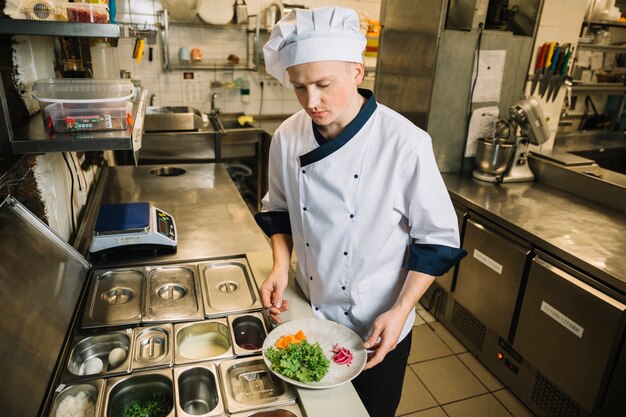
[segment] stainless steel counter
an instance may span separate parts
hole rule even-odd
[[[103,191],[102,204],[124,202],[148,201],[172,215],[176,221],[179,237],[178,250],[176,254],[127,259],[116,259],[108,264],[123,265],[147,263],[154,264],[220,257],[229,257],[245,254],[258,286],[272,269],[272,254],[271,249],[222,164],[180,164],[169,166],[185,170],[184,175],[164,177],[152,175],[151,171],[161,166],[122,166],[109,168]],[[357,417],[368,417],[367,412],[352,385],[347,383],[340,386],[324,390],[316,390],[297,388],[300,405],[308,417],[346,416]],[[291,279],[283,297],[289,301],[290,309],[282,315],[285,321],[303,318],[314,318],[311,308],[296,284],[291,270]]]
[[[110,167],[104,188],[101,204],[146,201],[150,202],[174,217],[178,232],[178,248],[176,253],[162,255],[157,258],[159,263],[194,260],[237,255],[252,251],[264,250],[268,248],[266,239],[258,227],[224,167],[220,164],[180,164],[182,165],[168,165],[185,171],[182,175],[172,176],[159,176],[152,173],[163,167],[149,165],[136,167],[126,166]],[[154,263],[155,257],[150,254],[134,254],[124,258],[107,259],[97,265],[114,264],[132,265],[150,263]]]
[[[452,198],[473,211],[492,220],[516,234],[596,278],[605,285],[617,290],[622,295],[626,295],[626,219],[623,214],[593,202],[536,182],[496,185],[474,180],[469,175],[453,174],[444,174],[443,177]]]

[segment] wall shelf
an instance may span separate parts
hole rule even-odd
[[[603,52],[614,53],[626,53],[626,45],[600,45],[592,44],[578,43],[578,50],[586,50]]]
[[[256,24],[253,28],[246,24],[211,25],[203,21],[197,16],[189,19],[181,20],[171,19],[166,8],[157,12],[158,25],[161,31],[163,66],[164,71],[169,72],[173,70],[181,70],[185,71],[200,70],[216,71],[221,70],[231,70],[254,71],[258,70],[260,59],[259,36],[262,29],[259,25],[259,21],[258,16],[253,15]],[[218,62],[214,61],[186,62],[170,58],[170,48],[169,44],[170,30],[171,26],[192,27],[205,28],[219,30],[235,30],[243,32],[245,39],[246,56],[243,64],[234,65],[226,61]],[[250,35],[252,35],[252,51],[250,47]]]
[[[51,133],[44,127],[40,112],[33,116],[26,124],[14,127],[13,136],[10,140],[14,154],[37,154],[49,152],[80,151],[127,150],[136,151],[140,149],[143,132],[144,117],[148,91],[143,90],[138,102],[133,103],[133,111],[134,125],[123,131],[108,131],[61,133]]]
[[[61,36],[80,37],[95,37],[120,38],[120,27],[116,24],[82,23],[55,21],[42,21],[4,18],[0,20],[0,34],[13,35]]]

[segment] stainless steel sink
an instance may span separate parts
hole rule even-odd
[[[147,132],[161,132],[184,131],[190,131],[202,129],[204,125],[202,114],[199,110],[188,106],[166,106],[164,107],[147,107],[144,122],[144,130]]]
[[[219,388],[219,380],[216,366],[212,363],[202,363],[184,367],[178,367],[174,369],[174,379],[177,396],[176,407],[177,417],[201,416],[205,417],[220,416],[224,415],[225,410]]]
[[[226,407],[229,413],[234,413],[272,406],[295,403],[296,395],[292,387],[274,375],[266,366],[263,359],[257,357],[222,361],[219,365],[221,379],[224,389],[223,393],[226,403]]]

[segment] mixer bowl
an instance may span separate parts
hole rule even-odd
[[[475,164],[478,171],[485,174],[499,176],[504,174],[508,168],[515,151],[515,144],[507,143],[500,141],[493,141],[483,138],[479,138],[477,144]]]

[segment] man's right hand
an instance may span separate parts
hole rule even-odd
[[[278,323],[281,323],[280,314],[288,309],[288,302],[282,298],[288,283],[288,274],[284,272],[272,270],[260,287],[260,294],[263,307],[269,308],[270,317]]]

